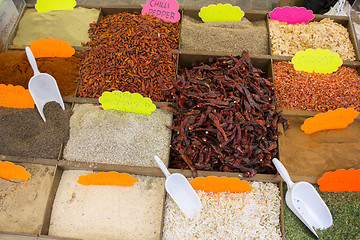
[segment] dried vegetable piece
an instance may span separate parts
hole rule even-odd
[[[277,21],[278,20],[269,19],[269,31],[271,42],[271,48],[273,56],[274,55],[294,56],[297,51],[304,51],[309,48],[318,49],[316,48],[328,49],[332,52],[338,53],[343,60],[356,60],[354,47],[351,42],[348,31],[343,25],[339,24],[328,18],[325,18],[319,22],[315,22],[296,24],[295,25]]]
[[[252,186],[246,181],[241,181],[240,179],[236,178],[218,177],[214,176],[210,176],[208,177],[198,177],[191,181],[190,183],[194,190],[201,190],[206,192],[219,193],[223,192],[238,193],[250,191],[252,190]]]
[[[360,191],[360,168],[359,170],[351,169],[347,170],[343,169],[340,169],[334,172],[328,172],[323,175],[317,182],[321,191],[334,192],[356,191]]]
[[[78,183],[82,185],[106,185],[127,186],[133,186],[137,179],[128,174],[124,173],[110,172],[101,172],[97,173],[90,173],[86,175],[79,176],[79,178]]]
[[[141,15],[138,13],[118,13],[105,16],[96,24],[91,24],[89,32],[91,41],[85,44],[84,58],[80,65],[80,73],[78,80],[80,81],[78,93],[79,97],[100,97],[104,91],[108,91],[119,90],[123,92],[128,91],[132,93],[138,93],[145,97],[149,97],[152,101],[168,101],[170,97],[164,95],[159,85],[159,81],[168,87],[171,83],[171,79],[175,76],[176,58],[176,54],[171,54],[171,49],[177,49],[180,31],[180,23],[171,23],[149,15]]]
[[[296,71],[293,66],[294,65],[284,62],[275,62],[273,65],[275,89],[276,93],[276,101],[280,108],[296,110],[304,110],[325,112],[329,110],[334,110],[338,108],[353,108],[357,111],[360,111],[360,78],[355,68],[341,67],[335,72],[330,74],[314,73],[309,73],[302,71]]]
[[[322,113],[318,114],[311,118],[306,119],[301,127],[302,130],[307,134],[309,134],[323,130],[332,129],[341,129],[345,128],[354,121],[354,119],[360,114],[352,108],[347,109],[341,108],[334,111],[331,110],[325,113]]]
[[[13,164],[13,163],[6,161],[2,162],[1,160],[0,162],[0,178],[4,179],[5,180],[17,180],[28,181],[28,180],[31,176],[32,175],[28,172],[27,172],[25,168],[21,166]]]
[[[173,126],[168,128],[173,130],[171,158],[170,166],[177,168],[190,168],[195,176],[196,169],[220,171],[243,172],[246,177],[253,176],[257,173],[276,173],[275,169],[270,160],[278,154],[277,141],[279,133],[277,129],[278,123],[283,123],[285,129],[288,129],[287,123],[276,109],[275,94],[270,80],[261,77],[262,71],[253,67],[248,53],[244,52],[242,57],[221,57],[216,60],[210,59],[209,64],[201,63],[189,69],[180,69],[179,74],[173,81],[173,86],[167,90],[172,93],[174,103],[165,108],[173,111],[175,116]]]

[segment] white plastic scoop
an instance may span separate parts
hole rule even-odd
[[[328,208],[316,190],[312,185],[306,182],[300,182],[296,183],[292,182],[289,175],[287,171],[283,165],[278,159],[275,158],[272,160],[279,173],[284,180],[287,184],[288,188],[286,195],[286,203],[292,211],[311,231],[318,239],[319,237],[313,228],[320,229],[325,229],[330,227],[333,223],[332,215]]]
[[[163,163],[158,156],[154,156],[155,159],[158,165],[165,175],[166,176],[165,187],[168,193],[179,207],[184,214],[189,218],[194,217],[197,213],[201,211],[202,205],[198,196],[186,178],[181,174],[177,173],[171,174]]]
[[[43,111],[44,105],[48,102],[54,101],[60,104],[60,105],[64,111],[65,109],[64,103],[60,94],[56,80],[50,75],[46,73],[40,73],[37,67],[36,61],[30,48],[26,46],[26,51],[27,57],[32,68],[34,72],[34,76],[30,80],[28,84],[28,89],[43,120],[46,121]]]

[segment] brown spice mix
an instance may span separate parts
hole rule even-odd
[[[274,73],[274,79],[277,103],[279,108],[295,110],[304,110],[325,112],[329,110],[334,110],[338,108],[353,108],[358,111],[360,111],[360,78],[355,68],[345,67],[341,67],[335,72],[330,74],[316,73],[309,73],[302,71],[296,71],[292,64],[284,62],[275,62],[273,67]]]
[[[61,146],[61,144],[66,143],[69,137],[69,121],[71,113],[70,107],[66,105],[66,111],[62,110],[59,104],[51,101],[44,106],[44,113],[46,118],[46,122],[43,121],[36,108],[30,109],[22,109],[6,108],[0,107],[0,154],[20,157],[41,158],[48,158],[57,159]]]
[[[60,92],[62,96],[74,96],[77,85],[77,80],[76,80],[79,70],[79,63],[80,59],[78,55],[67,58],[61,58],[57,57],[51,58],[37,58],[36,60],[38,68],[41,73],[48,73],[56,79]],[[27,89],[29,80],[34,74],[24,51],[7,51],[0,54],[0,84],[5,84],[20,85]]]

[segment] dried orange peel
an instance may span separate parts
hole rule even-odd
[[[75,54],[75,49],[71,47],[70,43],[62,41],[61,39],[54,39],[50,38],[46,39],[42,38],[36,41],[32,41],[30,45],[30,48],[35,58],[48,57],[70,57]]]
[[[133,186],[137,179],[125,173],[120,173],[111,171],[111,172],[90,173],[86,175],[80,176],[79,177],[78,183],[84,185],[106,185],[127,186]]]
[[[360,191],[360,168],[359,170],[351,169],[347,170],[343,169],[340,169],[334,172],[328,172],[323,175],[317,182],[321,191],[333,192],[354,191]]]
[[[13,108],[34,108],[34,102],[32,97],[28,89],[26,89],[23,87],[18,85],[14,86],[11,84],[7,85],[3,84],[0,84],[0,106],[4,107]]]
[[[334,129],[341,129],[345,128],[354,121],[354,119],[360,114],[352,108],[344,109],[345,108],[340,108],[333,111],[331,110],[325,113],[320,113],[311,118],[306,119],[301,127],[301,131],[302,130],[307,134],[309,134],[323,130]]]
[[[198,177],[196,178],[192,181],[190,183],[195,190],[201,190],[207,192],[211,192],[215,193],[226,192],[237,193],[244,192],[252,190],[252,186],[246,181],[241,181],[240,179],[236,178],[218,177],[214,176],[210,176],[208,177]]]
[[[1,178],[8,181],[9,180],[15,180],[28,181],[28,180],[31,176],[31,174],[30,173],[26,171],[26,169],[21,166],[13,164],[13,163],[6,161],[2,162],[1,160],[0,163],[0,178]]]

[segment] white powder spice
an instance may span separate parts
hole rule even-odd
[[[64,171],[55,198],[50,222],[49,235],[52,236],[86,239],[109,239],[113,240],[120,239],[159,239],[161,230],[162,210],[164,195],[164,178],[133,175],[138,180],[132,187],[88,185],[84,186],[77,183],[79,176],[88,174],[90,171],[69,170]]]
[[[135,166],[142,166],[157,167],[153,157],[157,154],[167,166],[169,159],[171,132],[165,125],[172,126],[172,113],[165,110],[157,109],[149,115],[124,112],[115,110],[102,110],[97,106],[89,104],[79,104],[74,106],[74,113],[70,119],[70,135],[69,140],[64,150],[64,158],[68,160],[77,161],[116,164]]]
[[[251,182],[253,190],[243,193],[209,193],[202,191],[197,191],[203,206],[202,212],[192,219],[186,218],[171,198],[167,196],[165,208],[165,215],[163,233],[163,239],[175,240],[179,239],[202,239],[206,240],[217,239],[251,239],[255,240],[262,239],[273,239],[271,240],[281,239],[280,224],[280,191],[276,184],[271,183]]]

